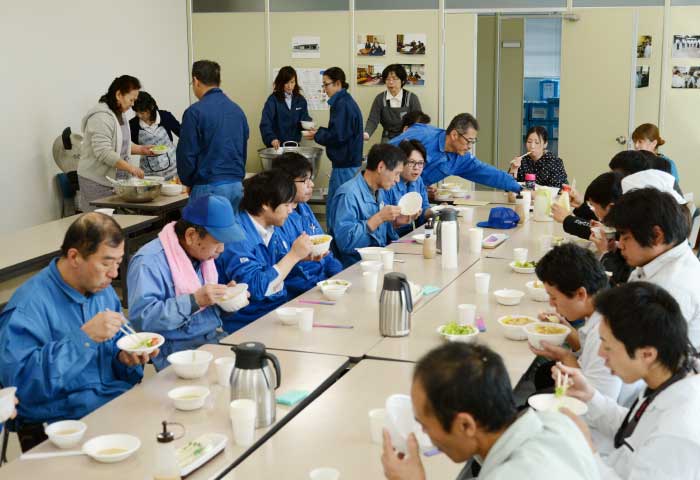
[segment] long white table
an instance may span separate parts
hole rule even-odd
[[[381,446],[370,441],[368,411],[374,408],[383,408],[387,397],[396,393],[409,394],[414,366],[408,363],[370,360],[363,360],[235,468],[225,479],[307,479],[310,470],[320,467],[332,467],[340,470],[340,479],[384,479],[380,460]],[[422,457],[429,478],[442,479],[455,478],[463,466],[454,463],[442,453],[432,457]]]
[[[57,477],[79,479],[90,478],[101,479],[152,479],[156,450],[156,438],[163,420],[181,423],[186,427],[186,435],[175,443],[176,448],[206,433],[222,433],[230,439],[224,452],[187,478],[196,479],[208,479],[233,463],[255,447],[242,447],[235,444],[229,416],[230,390],[217,384],[215,366],[211,363],[208,373],[202,379],[186,380],[177,378],[171,366],[82,419],[88,426],[84,441],[99,435],[115,433],[127,433],[139,437],[142,443],[141,448],[131,457],[116,464],[100,464],[84,456],[55,458],[39,460],[16,460],[0,468],[0,477],[22,479]],[[276,393],[281,394],[289,390],[305,390],[317,394],[346,369],[349,360],[345,357],[281,351],[274,351],[281,364],[281,384]],[[211,395],[202,409],[188,412],[176,410],[167,395],[169,390],[184,385],[203,385],[210,389]],[[276,423],[265,429],[256,429],[256,441],[263,440],[273,433],[290,413],[295,414],[300,410],[299,405],[291,408],[277,405]],[[215,358],[231,355],[230,347],[218,345],[205,345],[202,349],[213,353]],[[33,449],[31,453],[59,451],[47,441]],[[178,436],[180,429],[173,427],[173,433]]]

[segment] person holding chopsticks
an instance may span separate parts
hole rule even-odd
[[[536,126],[529,129],[526,136],[526,142],[525,146],[527,153],[512,160],[510,166],[509,173],[515,177],[518,182],[524,182],[526,174],[535,174],[538,185],[562,188],[562,185],[568,183],[566,171],[562,159],[551,152],[547,150],[548,140],[547,129],[541,126]]]

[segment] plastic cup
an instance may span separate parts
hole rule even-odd
[[[340,477],[340,473],[337,469],[328,467],[323,467],[321,468],[317,468],[313,470],[309,473],[309,480],[338,480]]]
[[[528,249],[526,248],[515,248],[513,251],[513,257],[516,262],[525,262],[527,261],[528,253]]]
[[[474,277],[475,279],[475,285],[476,293],[482,295],[488,294],[489,290],[490,274],[486,273],[475,273]]]
[[[544,236],[540,237],[539,242],[540,253],[544,255],[546,253],[552,248],[553,238],[551,235],[542,235]]]
[[[383,263],[383,269],[389,271],[393,269],[394,257],[394,251],[388,250],[384,251],[382,251],[380,255]]]
[[[238,399],[230,402],[230,416],[234,435],[233,436],[236,444],[242,446],[251,446],[254,442],[254,438],[256,415],[256,405],[255,401],[248,399]]]
[[[461,209],[463,218],[465,223],[468,225],[473,225],[474,214],[475,210],[473,207],[467,207]]]
[[[480,253],[482,248],[483,234],[483,229],[479,228],[470,228],[468,231],[468,237],[469,249],[471,253]]]
[[[383,442],[382,431],[385,426],[386,410],[382,408],[378,408],[369,411],[368,416],[369,416],[370,428],[371,439],[373,443],[381,445]]]
[[[0,390],[0,422],[5,422],[11,416],[15,409],[15,398],[17,387],[8,387]]]
[[[113,216],[115,209],[111,208],[98,208],[100,209],[95,209],[95,212],[104,214],[105,215],[109,216]]]
[[[363,272],[363,280],[364,288],[366,292],[376,292],[377,288],[378,278],[378,272],[372,271]]]
[[[527,212],[529,212],[532,200],[531,192],[532,191],[523,189],[520,193],[520,194],[525,201]]]
[[[230,379],[232,371],[235,365],[235,356],[227,357],[229,356],[216,359],[214,362],[216,369],[218,383],[222,386],[230,386]]]
[[[476,305],[472,304],[461,304],[457,306],[458,316],[458,323],[461,325],[475,325]]]
[[[313,326],[314,308],[298,308],[298,326],[301,331],[307,332],[312,330]]]

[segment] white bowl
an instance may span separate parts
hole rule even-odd
[[[549,296],[546,291],[544,287],[536,287],[535,283],[539,281],[531,281],[526,283],[526,288],[529,294],[533,300],[540,302],[549,302]]]
[[[506,319],[511,317],[524,318],[531,320],[531,323],[536,323],[539,321],[535,318],[527,315],[513,314],[515,315],[509,315],[498,318],[497,321],[505,337],[511,340],[515,340],[519,341],[527,339],[527,335],[522,325],[514,325],[506,323],[505,322]]]
[[[421,208],[423,200],[421,194],[417,192],[409,192],[402,196],[399,201],[398,205],[401,209],[401,215],[413,215],[419,212]]]
[[[249,301],[247,293],[248,289],[248,285],[243,282],[232,287],[228,287],[224,296],[217,303],[225,312],[234,312],[243,308],[249,304]]]
[[[181,194],[183,190],[183,186],[181,184],[167,183],[163,183],[161,187],[161,194],[168,196],[175,196]]]
[[[535,273],[535,267],[519,267],[515,266],[515,260],[508,265],[512,268],[511,269],[517,273],[526,274],[531,274]]]
[[[313,121],[301,121],[301,125],[304,130],[311,130],[315,128],[315,122]]]
[[[86,424],[80,421],[73,420],[57,421],[49,425],[45,428],[45,432],[51,442],[59,448],[70,448],[80,443],[84,435],[87,428]]]
[[[168,362],[172,365],[177,376],[184,379],[196,379],[205,375],[213,358],[212,354],[206,351],[196,350],[184,350],[170,354],[167,358]]]
[[[199,409],[203,406],[210,393],[208,388],[201,386],[184,386],[173,389],[168,392],[168,396],[174,403],[176,409],[187,411]]]
[[[277,309],[276,308],[275,312],[277,316],[280,320],[282,324],[287,325],[296,325],[298,321],[298,309],[293,307],[281,307]]]
[[[380,261],[374,260],[366,260],[368,261],[364,261],[360,262],[360,265],[363,272],[368,272],[377,271],[377,272],[381,270],[384,264]]]
[[[165,178],[161,176],[144,176],[143,180],[159,183],[161,183],[161,184],[165,182]]]
[[[452,199],[452,194],[450,193],[438,193],[440,194],[436,194],[435,199],[438,201],[448,201]]]
[[[351,287],[352,283],[346,280],[341,279],[330,279],[317,282],[317,286],[322,290],[327,287],[332,287],[336,288],[341,287],[346,290]]]
[[[440,325],[436,330],[437,333],[447,340],[451,342],[457,342],[470,343],[475,341],[479,331],[475,326],[472,326],[474,331],[470,334],[458,335],[452,335],[443,333],[443,330],[446,325]]]
[[[327,299],[332,301],[336,301],[343,297],[346,292],[347,288],[340,286],[328,286],[321,289],[323,294]]]
[[[502,289],[494,291],[494,295],[496,300],[499,304],[507,306],[511,306],[518,305],[525,293],[519,290],[511,289]]]
[[[545,393],[530,396],[528,399],[528,404],[534,409],[538,411],[557,411],[562,407],[567,408],[577,415],[583,415],[587,413],[588,409],[585,403],[575,398],[566,395],[557,400],[554,394]]]
[[[417,243],[419,244],[423,244],[425,239],[425,234],[414,234],[416,235],[412,235],[412,239]]]
[[[394,394],[387,398],[385,404],[385,426],[391,436],[392,444],[399,452],[407,453],[407,439],[410,433],[414,433],[418,441],[421,451],[425,452],[433,447],[428,436],[422,430],[421,426],[415,419],[411,399],[408,395],[402,394]]]
[[[382,247],[365,247],[363,248],[357,248],[356,250],[360,255],[362,260],[374,260],[381,261],[381,252],[387,250]]]
[[[0,390],[0,423],[5,422],[10,416],[13,412],[15,408],[15,403],[14,401],[16,393],[17,387],[7,387]]]
[[[115,209],[113,208],[101,208],[93,210],[98,213],[101,213],[108,216],[113,216]]]
[[[140,448],[141,444],[140,439],[134,436],[125,434],[110,434],[96,437],[86,442],[82,448],[83,452],[98,462],[107,463],[113,463],[121,461],[129,457]]]
[[[320,256],[324,254],[329,250],[332,238],[332,236],[325,234],[311,235],[310,238],[312,241],[312,249],[311,254],[316,257]],[[315,240],[321,243],[313,243]]]
[[[465,190],[451,190],[451,197],[455,199],[460,199],[465,198],[468,196],[469,192]]]
[[[542,347],[540,342],[543,340],[555,346],[561,346],[570,332],[570,328],[562,324],[547,322],[535,322],[537,323],[528,324],[523,328],[527,336],[528,341],[530,345],[537,349],[541,349]],[[546,333],[539,333],[535,330],[541,327],[556,328],[561,333],[544,334]]]
[[[122,350],[132,353],[143,354],[149,354],[162,346],[165,340],[163,336],[159,334],[150,332],[139,332],[135,335],[125,335],[117,341],[117,347]],[[148,346],[141,346],[135,347],[142,341],[151,340],[156,339],[154,343]]]

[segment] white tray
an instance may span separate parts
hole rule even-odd
[[[224,449],[228,441],[228,437],[222,434],[208,433],[200,436],[177,450],[176,453],[178,460],[186,448],[196,442],[201,444],[203,448],[201,452],[194,455],[190,454],[186,460],[186,463],[179,463],[181,469],[180,474],[183,478],[196,470],[209,461]]]

